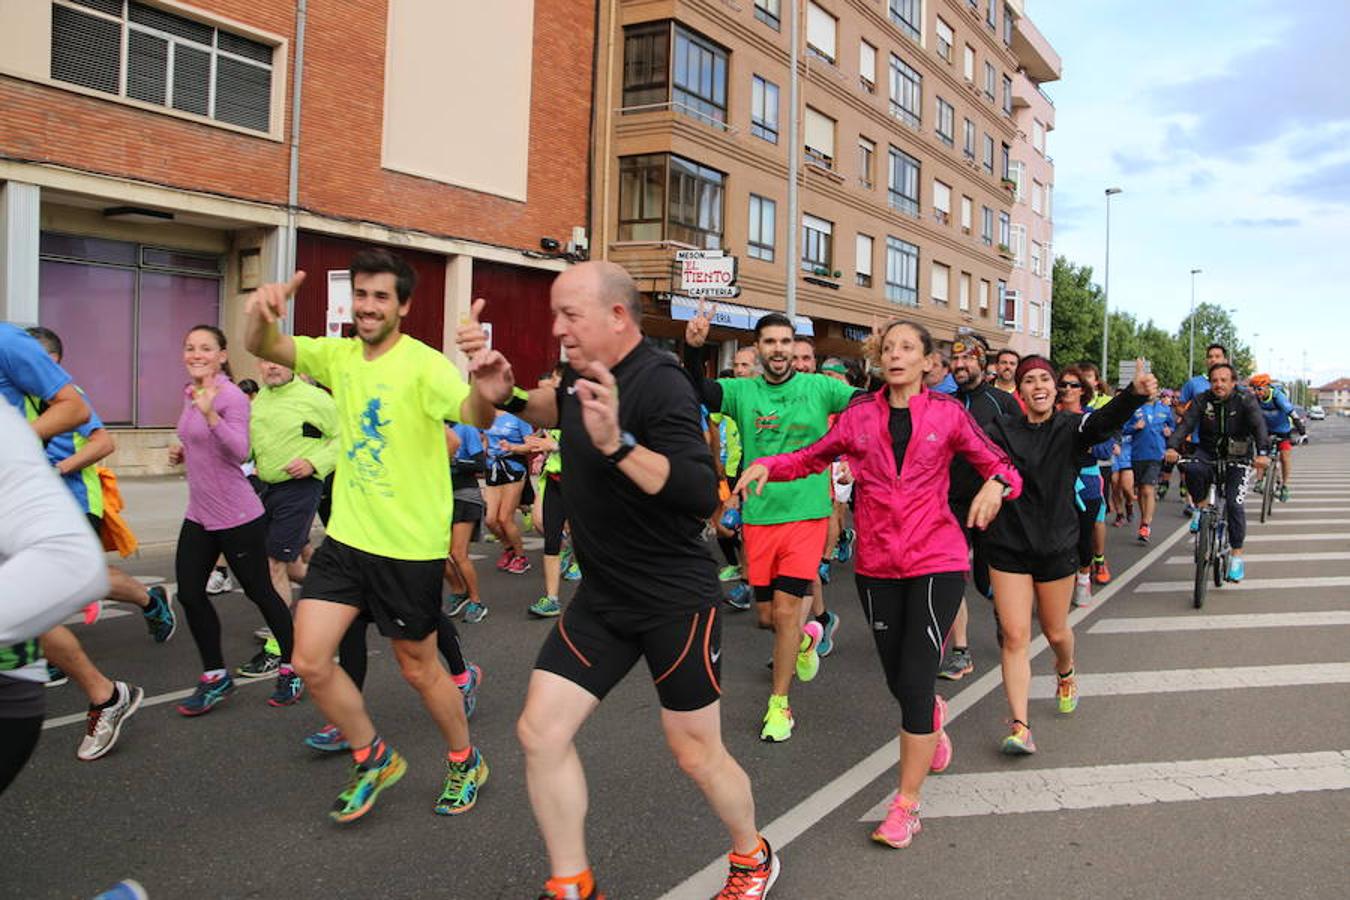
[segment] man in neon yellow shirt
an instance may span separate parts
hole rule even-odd
[[[293,338],[280,332],[275,323],[306,276],[298,271],[288,283],[264,285],[249,299],[246,345],[256,356],[312,376],[332,390],[338,414],[338,449],[328,536],[312,558],[295,615],[296,635],[294,662],[323,713],[349,741],[355,763],[351,780],[329,815],[339,824],[356,820],[369,811],[380,792],[403,776],[407,762],[376,733],[356,684],[333,662],[341,638],[360,615],[371,619],[390,641],[404,677],[417,690],[448,744],[446,781],[435,812],[452,816],[472,809],[489,770],[484,758],[471,743],[462,695],[438,660],[436,633],[441,614],[440,586],[449,545],[452,493],[444,426],[446,421],[473,421],[467,383],[445,355],[399,330],[410,308],[416,276],[406,262],[386,250],[358,251],[350,265],[355,338]]]

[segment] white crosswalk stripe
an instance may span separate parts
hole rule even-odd
[[[1101,619],[1088,629],[1088,634],[1127,634],[1283,627],[1320,627],[1350,625],[1350,611],[1312,611],[1304,612],[1148,617]]]
[[[1244,554],[1243,559],[1249,562],[1305,562],[1350,560],[1350,551],[1344,552],[1284,553],[1250,553]],[[1169,557],[1164,564],[1169,565],[1194,564],[1194,556],[1186,555]]]
[[[1350,663],[1310,663],[1304,664],[1194,669],[1178,669],[1098,674],[1085,673],[1076,675],[1080,697],[1165,693],[1350,683]],[[1032,698],[1050,699],[1055,696],[1056,680],[1055,676],[1036,676],[1031,683]]]
[[[1245,540],[1246,544],[1257,542],[1300,542],[1315,541],[1319,542],[1326,541],[1339,541],[1350,545],[1350,532],[1336,532],[1332,533],[1306,534],[1270,534],[1248,535]]]
[[[1316,589],[1332,587],[1350,586],[1350,576],[1320,576],[1296,578],[1262,578],[1248,579],[1235,583],[1229,582],[1224,585],[1222,591],[1260,591]],[[1185,581],[1164,581],[1143,583],[1135,589],[1136,593],[1161,593],[1178,591],[1191,592],[1194,586],[1191,580]]]

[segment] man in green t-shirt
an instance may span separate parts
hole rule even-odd
[[[462,695],[438,660],[436,633],[441,614],[441,581],[449,544],[452,496],[444,423],[472,420],[468,384],[445,355],[401,332],[401,322],[409,312],[416,275],[406,262],[386,250],[358,251],[350,265],[355,338],[293,338],[279,332],[276,323],[305,276],[298,271],[288,283],[262,286],[249,300],[246,345],[258,357],[310,375],[332,390],[337,409],[338,441],[332,508],[327,537],[312,558],[296,611],[294,663],[322,711],[350,742],[355,763],[351,780],[329,815],[342,824],[368,813],[380,791],[396,782],[406,770],[406,761],[379,737],[368,715],[359,689],[333,661],[341,638],[359,617],[369,618],[390,641],[404,677],[418,692],[449,745],[445,786],[434,810],[441,814],[460,814],[472,808],[489,771],[484,758],[471,743]]]
[[[803,625],[827,537],[833,492],[828,471],[800,480],[767,484],[762,493],[746,496],[741,513],[749,582],[757,600],[761,626],[774,628],[773,685],[760,739],[779,743],[791,737],[794,721],[787,697],[794,669],[800,681],[813,680],[820,666],[817,648],[824,629],[814,618]],[[777,312],[760,317],[754,330],[762,371],[759,377],[703,380],[701,366],[694,366],[703,404],[712,412],[725,413],[737,423],[743,447],[743,463],[808,446],[827,433],[829,415],[842,411],[855,393],[851,386],[823,375],[795,371],[792,360],[796,332],[790,318]],[[690,348],[700,348],[707,338],[712,310],[702,310],[687,323],[685,341]]]

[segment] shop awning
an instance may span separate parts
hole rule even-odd
[[[723,327],[741,330],[752,331],[759,318],[773,311],[722,302],[717,302],[712,324]],[[691,320],[697,313],[700,305],[697,299],[673,295],[670,299],[672,319],[683,321]],[[799,335],[814,336],[814,328],[812,320],[808,317],[799,315],[793,318],[795,332]],[[704,301],[709,304],[715,301]]]

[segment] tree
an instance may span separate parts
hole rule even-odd
[[[1055,364],[1062,367],[1082,360],[1099,358],[1104,306],[1101,290],[1092,280],[1093,269],[1089,266],[1078,266],[1057,255],[1053,266],[1052,285],[1051,357]]]
[[[1206,348],[1210,343],[1219,343],[1227,348],[1230,362],[1237,368],[1239,377],[1245,377],[1253,373],[1254,358],[1250,347],[1239,339],[1237,327],[1228,310],[1215,304],[1201,303],[1194,310],[1195,332],[1194,374],[1203,374]],[[1189,351],[1192,315],[1187,315],[1182,321],[1176,336],[1178,344]]]

